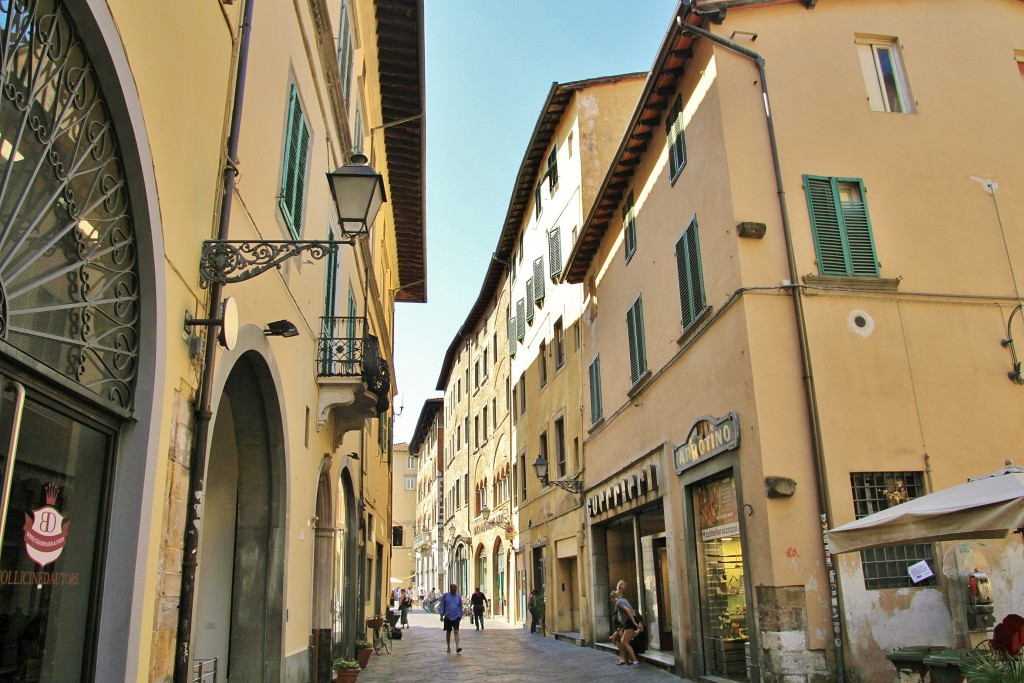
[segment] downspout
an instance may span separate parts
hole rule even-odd
[[[206,334],[203,371],[195,408],[195,431],[189,465],[189,488],[182,562],[182,570],[173,679],[174,683],[188,683],[193,618],[204,480],[208,452],[209,426],[212,417],[211,396],[215,366],[216,336],[211,331]],[[226,162],[223,171],[223,185],[217,239],[224,240],[228,237],[232,200],[235,183],[243,101],[246,79],[252,19],[255,0],[247,0],[241,26],[232,107],[232,114],[227,144]],[[218,318],[222,297],[222,283],[211,283],[206,319]]]
[[[783,183],[777,141],[766,81],[765,60],[759,53],[700,27],[687,24],[681,16],[676,16],[676,22],[682,32],[698,35],[754,61],[758,68],[768,131],[787,257],[800,353],[807,415],[811,436],[811,442],[821,526],[825,565],[827,569],[830,589],[837,681],[843,683],[845,679],[844,651],[841,616],[842,610],[839,575],[834,566],[824,534],[830,527],[831,503],[820,423],[801,290],[797,284],[799,280]]]

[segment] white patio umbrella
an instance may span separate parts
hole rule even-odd
[[[1007,466],[991,474],[973,478],[964,483],[917,498],[840,526],[827,532],[831,553],[840,553],[895,544],[949,540],[1006,538],[1011,533],[1024,528],[1024,469],[1007,462]]]

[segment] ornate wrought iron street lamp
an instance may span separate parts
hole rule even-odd
[[[341,244],[354,245],[357,238],[367,233],[386,197],[383,177],[367,164],[367,156],[358,153],[352,155],[351,162],[326,175],[338,213],[342,238],[331,240],[205,240],[200,258],[200,285],[205,288],[212,283],[225,284],[243,282],[279,265],[286,260],[304,252],[317,261],[336,251]]]
[[[582,481],[575,479],[556,480],[552,481],[548,479],[548,461],[543,455],[539,455],[533,465],[536,475],[544,486],[553,485],[571,493],[581,494],[582,490]]]

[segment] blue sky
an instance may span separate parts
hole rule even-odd
[[[398,304],[396,314],[395,371],[397,381],[395,443],[409,441],[425,399],[434,396],[444,354],[475,301],[506,214],[516,174],[551,84],[648,70],[676,9],[673,0],[425,0],[425,55],[427,114],[426,208],[428,304]]]

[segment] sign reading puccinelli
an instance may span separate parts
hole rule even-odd
[[[737,413],[734,411],[720,419],[709,417],[704,417],[696,421],[689,431],[686,440],[681,444],[675,447],[673,454],[677,475],[685,469],[700,459],[709,457],[725,451],[737,448],[740,434]]]
[[[627,475],[617,481],[606,486],[601,490],[588,498],[587,503],[588,516],[593,517],[630,502],[636,498],[658,490],[657,466],[652,463],[641,468],[635,473]]]

